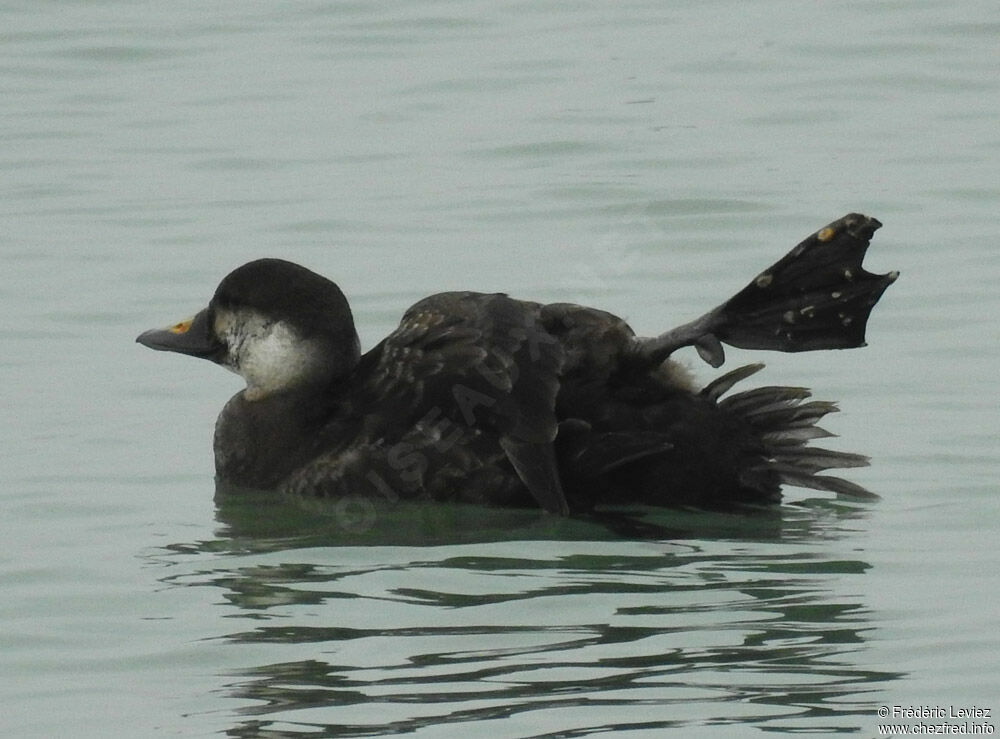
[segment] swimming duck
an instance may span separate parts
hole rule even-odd
[[[836,408],[832,402],[808,401],[810,392],[800,387],[759,387],[729,395],[733,385],[761,369],[759,363],[732,370],[699,389],[671,354],[690,345],[713,367],[724,363],[723,343],[743,348],[791,352],[863,346],[869,312],[898,274],[872,275],[860,265],[879,221],[851,213],[810,236],[727,301],[696,320],[653,338],[638,337],[622,319],[600,310],[567,303],[544,304],[477,292],[447,292],[424,298],[406,311],[397,329],[363,355],[348,302],[335,283],[297,264],[269,257],[242,265],[223,278],[207,307],[186,321],[142,333],[136,340],[147,347],[208,359],[241,375],[247,386],[228,401],[218,418],[213,444],[219,489],[266,489],[302,497],[439,500],[510,506],[534,506],[559,514],[590,510],[598,504],[709,505],[777,502],[783,483],[857,497],[870,496],[862,487],[820,471],[869,464],[865,456],[810,447],[811,440],[831,435],[815,423]]]

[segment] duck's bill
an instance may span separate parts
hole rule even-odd
[[[175,352],[208,359],[218,356],[222,349],[222,345],[215,337],[211,329],[207,308],[206,309],[189,318],[162,329],[152,329],[144,332],[137,337],[136,342],[155,350]]]

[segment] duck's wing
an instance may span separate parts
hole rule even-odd
[[[371,372],[373,392],[399,417],[407,416],[409,424],[429,415],[446,418],[458,428],[496,433],[500,447],[523,482],[543,509],[562,514],[568,513],[552,443],[557,433],[555,403],[564,356],[560,343],[543,329],[538,320],[539,305],[513,300],[502,294],[444,293],[420,301],[405,313],[399,327],[378,346],[377,363]]]

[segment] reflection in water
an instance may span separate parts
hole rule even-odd
[[[227,646],[252,652],[257,661],[220,679],[242,704],[229,735],[238,737],[371,736],[451,725],[471,736],[495,730],[506,736],[580,736],[616,730],[718,727],[721,736],[736,723],[775,731],[852,732],[870,723],[877,692],[898,675],[865,669],[863,634],[871,625],[852,584],[869,566],[838,547],[838,536],[865,512],[822,500],[750,514],[649,511],[594,520],[565,520],[533,513],[436,506],[382,512],[367,530],[345,533],[336,516],[319,516],[273,502],[221,502],[219,539],[171,547],[170,560],[185,573],[172,573],[165,582],[220,588],[236,629],[223,638]],[[622,539],[628,528],[649,538]],[[423,536],[437,546],[411,547]]]

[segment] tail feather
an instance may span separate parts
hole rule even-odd
[[[785,469],[776,469],[783,483],[792,486],[812,489],[835,493],[840,497],[858,500],[877,500],[878,496],[857,484],[838,477],[808,473],[804,473],[792,467]]]
[[[789,396],[787,405],[783,407],[773,403],[763,408],[756,408],[743,403],[728,405],[719,405],[724,409],[741,414],[756,428],[769,430],[789,428],[802,428],[811,426],[825,416],[838,410],[835,404],[829,401],[819,401],[801,402],[810,395],[801,396],[797,394],[800,388],[791,388],[792,392]]]
[[[796,407],[801,400],[808,398],[811,394],[808,389],[799,387],[762,387],[729,396],[720,403],[721,407],[736,412],[746,413],[754,416],[775,411]]]
[[[878,497],[859,485],[835,476],[816,474],[829,469],[863,467],[869,465],[869,458],[860,454],[825,449],[808,445],[811,440],[836,436],[815,424],[826,415],[837,410],[836,404],[828,401],[808,401],[812,394],[806,388],[767,386],[739,392],[718,400],[719,408],[740,417],[759,434],[761,445],[759,462],[748,465],[740,474],[741,484],[764,491],[778,479],[782,484],[831,492],[846,498],[869,500]],[[701,392],[717,400],[719,387],[728,390],[740,380],[752,373],[740,367],[712,383]]]
[[[701,390],[701,395],[713,401],[718,401],[720,397],[726,393],[737,383],[758,372],[766,366],[762,363],[756,363],[739,367],[722,375],[711,382]]]
[[[798,428],[787,428],[762,434],[762,438],[765,444],[772,446],[800,446],[814,439],[835,437],[836,435],[817,426],[806,426]]]
[[[787,448],[781,450],[781,457],[786,463],[793,464],[798,469],[815,472],[836,468],[849,468],[864,467],[870,465],[870,459],[863,455],[816,448],[808,448],[801,446],[794,449]]]

